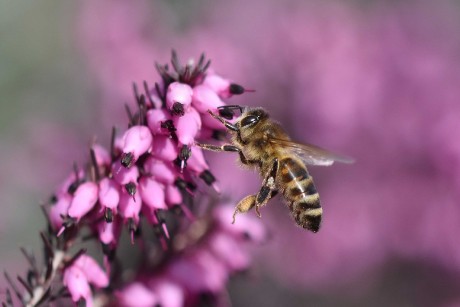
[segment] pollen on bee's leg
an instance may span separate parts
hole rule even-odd
[[[253,195],[249,195],[244,198],[239,202],[235,208],[235,210],[233,216],[233,220],[232,224],[234,224],[235,220],[235,217],[237,213],[245,213],[252,209],[255,206],[256,202],[256,196],[254,193]]]

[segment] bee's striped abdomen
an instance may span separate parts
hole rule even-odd
[[[279,172],[279,179],[284,187],[283,194],[288,202],[289,207],[296,222],[299,225],[314,232],[318,232],[321,223],[322,209],[320,204],[319,195],[316,189],[312,178],[309,174],[306,167],[302,161],[295,157],[285,157],[280,161]]]

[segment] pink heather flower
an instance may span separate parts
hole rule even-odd
[[[159,160],[152,156],[151,156],[146,159],[144,166],[145,171],[150,175],[160,182],[167,185],[173,184],[178,177],[180,173],[170,163],[160,160]]]
[[[219,107],[224,105],[224,103],[219,97],[216,91],[205,85],[199,85],[193,89],[193,107],[198,111],[205,114],[209,110],[215,111]]]
[[[63,283],[67,288],[70,294],[73,301],[76,302],[80,301],[82,299],[85,301],[86,305],[90,307],[93,306],[92,294],[90,286],[88,280],[83,272],[80,268],[75,266],[70,267],[65,269],[63,276]]]
[[[168,87],[166,95],[166,105],[167,107],[173,115],[180,116],[189,111],[192,100],[193,89],[187,84],[182,83],[178,82],[172,82]]]
[[[128,129],[112,136],[109,150],[98,144],[92,144],[88,161],[82,169],[76,166],[74,172],[59,186],[55,195],[51,198],[47,215],[49,223],[48,232],[42,233],[47,269],[32,268],[34,276],[26,282],[29,295],[22,300],[31,302],[46,301],[50,303],[63,295],[49,288],[59,277],[75,303],[85,300],[87,307],[102,302],[128,306],[151,306],[158,303],[164,306],[196,305],[204,293],[217,297],[225,291],[226,283],[233,274],[249,267],[249,256],[242,244],[250,239],[261,242],[262,232],[255,222],[242,218],[240,223],[230,231],[231,209],[225,219],[218,217],[219,207],[206,208],[198,202],[208,196],[198,188],[200,180],[214,188],[216,180],[199,147],[194,145],[202,127],[201,120],[208,115],[199,113],[193,105],[192,98],[195,88],[202,85],[209,62],[202,56],[195,66],[188,64],[187,68],[180,68],[177,57],[174,52],[172,61],[175,72],[171,72],[161,65],[157,66],[162,80],[152,89],[145,85],[145,93],[140,95],[135,86],[135,97],[137,112],[129,111]],[[126,228],[131,236],[131,248],[140,248],[142,257],[136,267],[125,269],[118,257],[118,250],[123,247],[121,233]],[[74,256],[69,250],[84,239],[96,240],[102,249],[105,271],[82,249]],[[201,97],[203,106],[214,104]],[[209,134],[208,139],[201,137],[203,141],[209,141],[213,134]],[[183,114],[177,114],[177,110],[183,108]],[[161,102],[153,100],[154,93]],[[120,301],[114,301],[113,293]]]
[[[103,178],[99,183],[99,201],[102,207],[117,211],[116,210],[120,199],[119,185],[112,179],[107,178]]]
[[[68,212],[69,217],[74,218],[78,221],[91,210],[95,206],[98,199],[98,185],[93,182],[85,182],[80,185],[75,192],[72,200],[69,207]]]
[[[109,286],[109,280],[107,275],[101,268],[94,259],[87,255],[81,254],[75,261],[72,265],[73,266],[80,268],[83,273],[88,281],[88,282],[97,287],[102,288]]]
[[[127,130],[123,136],[123,144],[122,148],[123,154],[121,162],[123,166],[128,168],[138,159],[140,155],[144,154],[151,147],[152,141],[152,133],[147,127],[143,126],[133,126]]]
[[[177,116],[173,118],[173,123],[177,130],[176,134],[177,134],[178,139],[181,144],[189,146],[193,144],[196,137],[198,133],[201,128],[201,120],[200,116],[196,110],[191,107],[188,111],[181,116]]]
[[[169,111],[165,109],[150,109],[146,114],[148,126],[153,134],[154,135],[162,134],[165,135],[169,135],[170,132],[166,129],[165,124],[166,122],[171,120],[171,116]]]
[[[178,154],[178,148],[173,139],[172,139],[167,136],[161,136],[159,135],[154,138],[152,148],[152,155],[155,157],[164,161],[168,161],[169,162],[173,161],[177,158]]]
[[[150,208],[152,212],[159,209],[167,209],[165,201],[165,188],[162,184],[157,182],[154,178],[150,177],[142,177],[139,181],[139,185],[140,195],[144,204]]]
[[[66,193],[62,193],[61,195],[57,196],[56,202],[52,205],[49,211],[49,217],[51,225],[55,231],[62,227],[64,221],[63,218],[67,215],[68,209],[72,200],[72,196]]]
[[[141,283],[137,282],[136,283],[132,283],[127,286],[123,289],[117,293],[117,297],[121,305],[121,306],[132,307],[149,307],[154,306],[158,304],[158,297],[154,294],[152,290],[151,290]]]
[[[138,167],[134,166],[127,168],[123,167],[122,162],[118,161],[113,164],[112,170],[113,174],[115,180],[118,184],[123,185],[130,183],[136,183],[139,177],[139,171]]]

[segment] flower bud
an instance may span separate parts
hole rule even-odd
[[[148,127],[149,127],[153,135],[163,134],[167,135],[170,133],[164,128],[163,127],[163,123],[171,119],[171,117],[168,111],[164,109],[151,109],[146,113]]]
[[[119,192],[119,184],[115,183],[113,179],[110,179],[106,177],[102,179],[99,183],[99,200],[101,205],[106,208],[109,208],[116,211],[120,199]],[[133,167],[129,170],[134,169]]]
[[[49,219],[53,228],[53,229],[57,230],[60,229],[63,224],[63,221],[62,216],[66,216],[68,213],[68,209],[72,200],[72,196],[71,196],[67,193],[63,193],[60,195],[58,195],[57,202],[51,206],[51,207],[49,211]]]
[[[85,182],[80,185],[75,192],[68,211],[68,215],[73,218],[77,219],[78,222],[82,216],[86,215],[94,206],[97,202],[98,198],[98,187],[96,183],[92,182]]]
[[[151,156],[145,160],[144,167],[145,171],[155,178],[159,182],[165,184],[173,184],[176,179],[180,174],[172,167],[171,163],[166,163]]]
[[[120,185],[124,185],[130,182],[137,182],[137,180],[139,176],[139,171],[137,167],[138,166],[134,166],[129,168],[122,167],[121,163],[120,161],[116,161],[113,165],[112,171],[113,173],[114,178]]]
[[[182,83],[174,82],[169,85],[166,96],[166,104],[168,109],[171,110],[172,114],[181,116],[188,111],[189,108],[192,101],[193,90],[189,85]]]
[[[133,155],[128,162],[122,162],[123,166],[129,168],[140,156],[149,150],[152,144],[152,134],[147,126],[133,126],[126,131],[123,136],[123,142],[122,151],[124,156]]]
[[[81,254],[75,261],[73,265],[81,269],[84,274],[86,278],[89,282],[97,287],[104,288],[108,286],[109,280],[107,275],[101,268],[95,260],[86,254]]]
[[[173,161],[177,158],[178,154],[178,151],[177,146],[172,139],[166,136],[163,136],[159,135],[154,138],[152,146],[152,152],[151,154],[157,158],[162,160],[165,161]]]
[[[120,306],[133,307],[146,307],[157,306],[159,302],[157,296],[149,289],[140,282],[135,282],[130,284],[116,294],[119,300]]]
[[[80,268],[72,265],[64,270],[63,279],[63,283],[67,288],[74,302],[78,302],[80,299],[84,299],[86,302],[86,306],[92,306],[92,299],[91,290],[87,279],[85,275]]]
[[[165,195],[167,204],[170,206],[181,204],[183,200],[182,195],[179,189],[173,184],[168,184],[170,185],[166,185],[165,190]]]
[[[121,193],[120,192],[119,212],[122,217],[126,220],[132,218],[137,225],[139,221],[139,214],[141,210],[142,205],[142,201],[140,195],[139,197],[139,193],[135,193],[134,195],[131,195],[123,189]]]
[[[193,88],[193,99],[192,104],[194,108],[198,111],[202,113],[207,113],[208,109],[214,111],[219,107],[224,105],[224,103],[214,91],[210,88],[204,85],[199,85]]]
[[[167,209],[165,202],[165,195],[164,186],[156,181],[151,177],[142,177],[139,181],[139,189],[140,195],[144,204],[149,207],[152,211],[160,209]]]
[[[177,130],[176,132],[179,142],[184,145],[189,145],[193,144],[196,136],[201,127],[201,119],[199,114],[194,108],[190,108],[188,112],[186,112],[183,116],[179,117],[175,117],[173,120],[175,126]]]

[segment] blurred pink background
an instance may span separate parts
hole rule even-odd
[[[4,3],[0,5],[2,43],[0,47],[0,108],[0,200],[4,209],[0,219],[0,266],[11,272],[23,272],[26,263],[20,259],[19,245],[38,249],[38,231],[45,224],[38,206],[70,170],[74,161],[83,161],[88,144],[94,136],[108,144],[111,125],[125,123],[124,102],[132,102],[132,83],[146,80],[151,84],[158,80],[153,64],[167,62],[172,48],[176,49],[184,61],[205,52],[218,73],[257,91],[234,99],[232,103],[265,107],[289,132],[293,138],[353,156],[358,161],[353,165],[339,165],[328,168],[311,167],[324,209],[323,226],[318,234],[309,233],[295,226],[279,197],[262,210],[263,220],[272,233],[272,239],[263,247],[255,248],[254,269],[230,282],[229,293],[234,306],[338,306],[383,306],[394,305],[417,306],[453,306],[460,303],[460,246],[457,236],[460,231],[460,140],[458,133],[460,126],[460,5],[453,1],[407,1],[403,3],[384,1],[285,1],[281,6],[279,1],[177,1],[83,1],[75,4],[47,1],[36,4]],[[231,154],[209,153],[208,157],[225,196],[236,202],[243,196],[256,192],[261,180],[254,174],[238,169]]]

